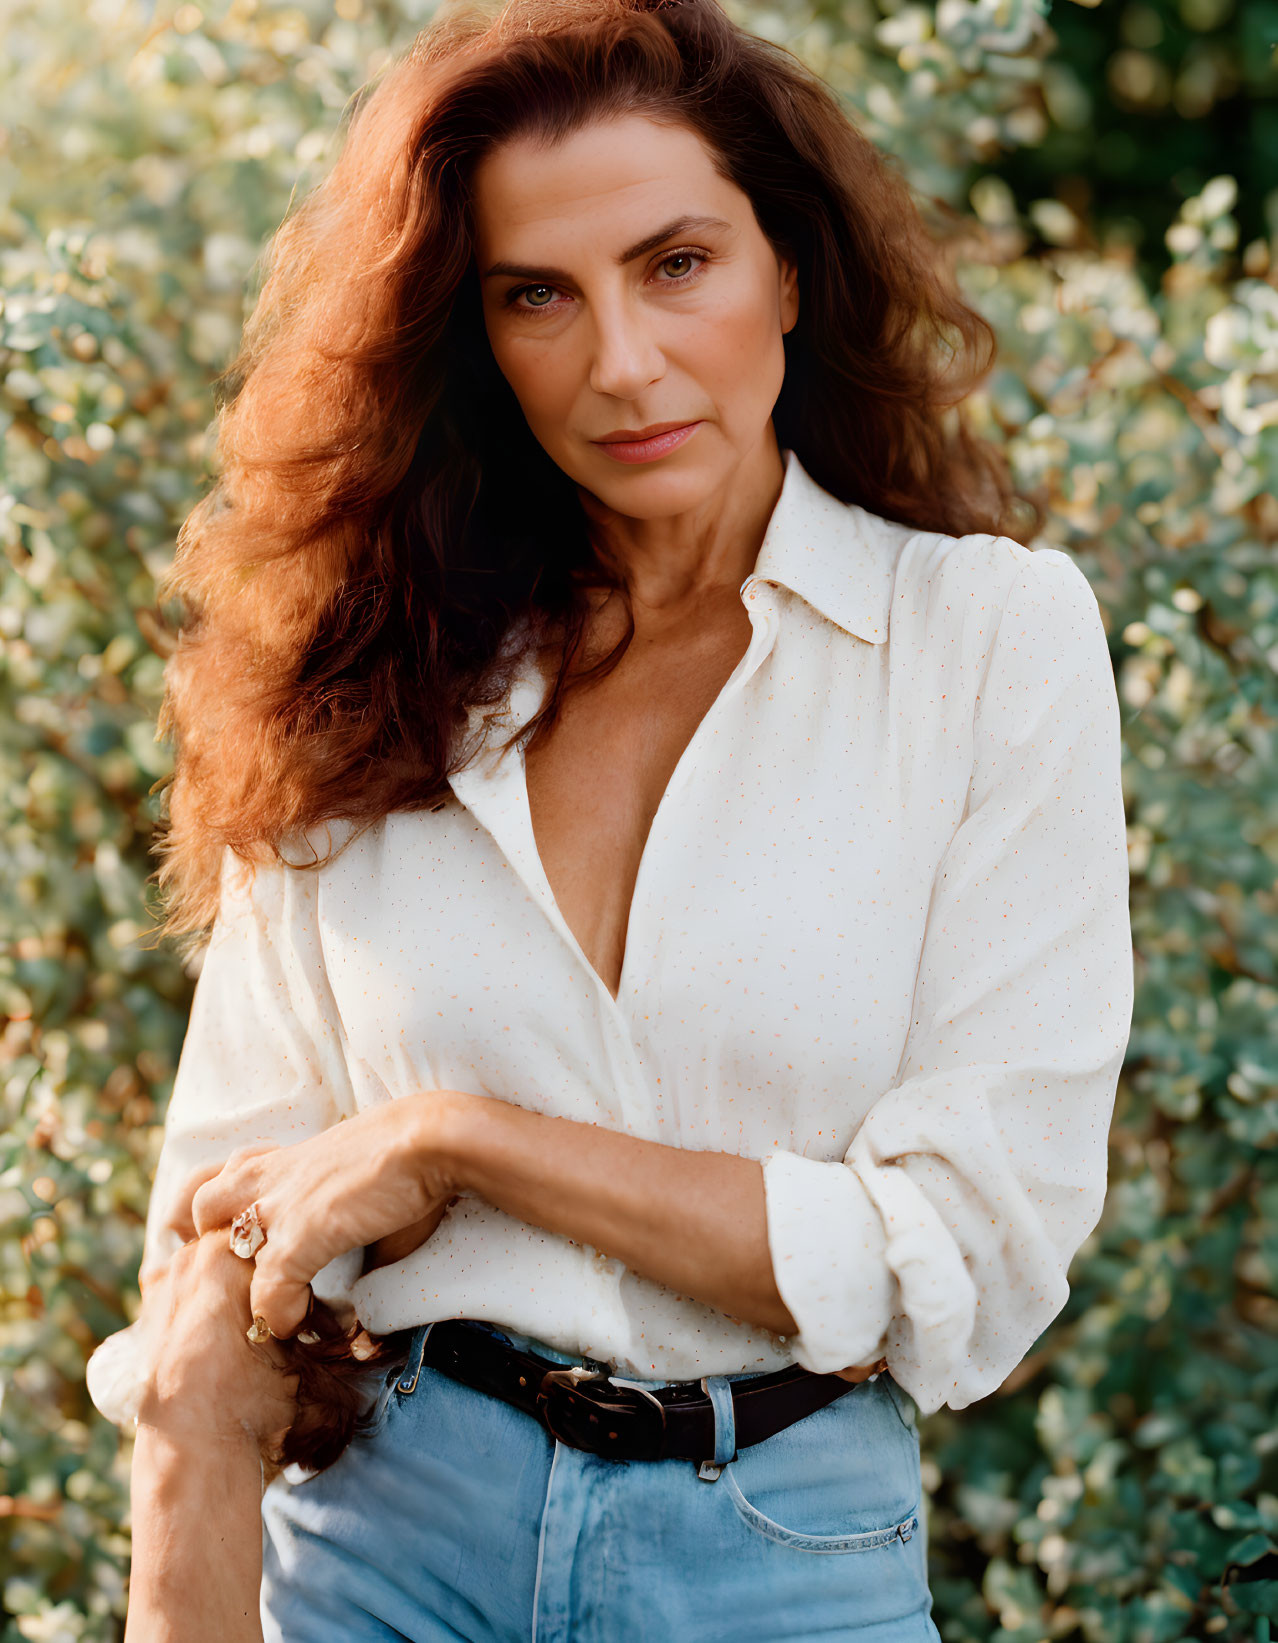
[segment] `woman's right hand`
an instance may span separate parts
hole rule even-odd
[[[245,1337],[251,1321],[249,1294],[254,1265],[229,1249],[229,1228],[222,1226],[179,1247],[164,1265],[153,1268],[144,1280],[139,1321],[148,1373],[137,1421],[198,1446],[230,1439],[241,1443],[248,1432],[258,1444],[259,1454],[269,1453],[283,1439],[297,1414],[298,1375],[287,1368],[283,1350],[274,1339],[255,1345]]]

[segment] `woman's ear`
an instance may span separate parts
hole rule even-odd
[[[799,311],[798,267],[793,255],[788,251],[778,252],[778,263],[780,274],[780,311],[782,333],[788,333],[793,330],[797,322]]]

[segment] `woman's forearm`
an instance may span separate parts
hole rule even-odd
[[[262,1471],[256,1440],[214,1442],[181,1439],[143,1423],[135,1434],[131,1479],[132,1559],[124,1643],[263,1643],[260,1610],[262,1527],[261,1517]]]
[[[463,1094],[445,1110],[443,1143],[458,1190],[468,1189],[511,1215],[622,1260],[628,1268],[741,1321],[789,1336],[797,1327],[776,1286],[767,1235],[762,1164],[733,1154],[688,1150],[608,1130],[589,1123],[534,1113],[495,1098]],[[438,1129],[427,1116],[432,1145],[439,1145]]]

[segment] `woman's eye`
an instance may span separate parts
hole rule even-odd
[[[668,254],[657,266],[663,277],[658,283],[680,283],[696,276],[700,266],[708,259],[701,254],[689,250]],[[543,310],[554,305],[560,294],[557,288],[542,283],[513,289],[507,300],[514,306],[526,310]]]
[[[702,260],[696,254],[688,252],[679,252],[666,257],[659,265],[660,269],[669,273],[672,280],[687,277],[693,270],[694,265]]]

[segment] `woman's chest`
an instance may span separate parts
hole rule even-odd
[[[747,650],[752,627],[739,600],[733,600],[718,619],[700,621],[691,635],[676,631],[658,638],[636,635],[617,666],[600,680],[570,690],[552,724],[525,747],[524,769],[529,817],[541,869],[559,911],[588,964],[615,1000],[622,983],[631,905],[650,832],[680,759],[696,757],[695,737]]]
[[[324,956],[354,1067],[394,1095],[425,1086],[462,1088],[692,1146],[755,1146],[836,1106],[850,1114],[893,1081],[905,1041],[933,878],[962,815],[970,769],[970,706],[959,689],[917,688],[880,666],[882,652],[865,646],[845,653],[842,669],[781,648],[735,690],[718,695],[699,722],[653,813],[631,888],[621,989],[615,1000],[558,903],[540,854],[518,752],[454,781],[459,796],[438,812],[396,813],[358,840],[326,870],[319,901]]]

